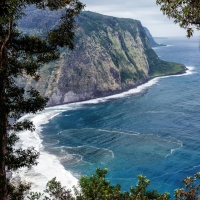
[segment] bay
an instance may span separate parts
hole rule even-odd
[[[37,127],[36,132],[32,135],[26,132],[20,133],[21,144],[25,147],[31,144],[36,147],[40,151],[42,156],[39,161],[39,167],[35,168],[30,172],[23,172],[23,177],[34,182],[35,177],[41,181],[41,185],[36,184],[35,188],[40,187],[45,181],[53,176],[58,176],[58,179],[68,186],[77,185],[77,180],[83,175],[92,175],[97,167],[109,169],[107,177],[112,184],[120,183],[123,190],[129,191],[130,186],[134,186],[137,182],[137,175],[140,174],[147,176],[151,181],[149,189],[156,189],[160,192],[169,191],[173,197],[173,190],[181,186],[181,179],[200,171],[200,90],[200,62],[199,39],[196,37],[189,40],[185,38],[175,38],[157,39],[157,42],[168,45],[165,47],[159,47],[154,49],[161,59],[171,61],[182,63],[187,66],[189,70],[187,74],[153,79],[148,83],[133,90],[127,93],[109,98],[102,98],[82,103],[77,103],[49,108],[36,116],[27,116],[36,123]]]

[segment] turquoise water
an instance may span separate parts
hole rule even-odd
[[[104,101],[104,99],[98,103],[90,103],[81,105],[77,104],[72,105],[72,109],[63,110],[42,126],[42,135],[44,150],[51,154],[55,154],[67,171],[71,171],[72,175],[78,178],[83,175],[89,175],[93,173],[97,167],[110,169],[107,177],[113,184],[120,183],[123,190],[129,190],[130,186],[135,185],[137,181],[137,175],[140,174],[147,176],[151,181],[149,189],[157,189],[161,192],[168,191],[173,195],[174,189],[181,186],[180,180],[195,173],[200,171],[200,78],[199,74],[200,70],[200,62],[199,39],[193,38],[189,40],[185,38],[160,39],[158,42],[169,45],[166,47],[155,48],[156,53],[164,60],[179,62],[193,68],[193,72],[183,76],[171,76],[157,80],[149,86],[144,88],[141,92],[128,95],[122,98],[116,98]]]

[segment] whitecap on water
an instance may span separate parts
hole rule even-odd
[[[35,148],[36,150],[40,152],[40,156],[38,160],[38,165],[33,167],[31,170],[24,169],[20,169],[20,170],[13,174],[13,178],[19,175],[21,179],[26,181],[32,183],[32,191],[38,191],[42,192],[45,188],[46,183],[53,178],[56,177],[58,181],[59,181],[68,188],[70,188],[74,185],[77,185],[77,180],[70,172],[65,170],[65,169],[57,157],[54,155],[44,151],[44,147],[42,143],[43,141],[40,135],[41,129],[42,131],[41,125],[47,123],[51,119],[59,114],[63,110],[61,109],[49,108],[36,115],[29,115],[23,116],[20,120],[27,118],[33,122],[35,126],[36,130],[33,132],[25,131],[18,133],[20,140],[16,147],[21,147],[24,149],[31,146]],[[58,140],[51,140],[51,145],[58,143]]]
[[[41,130],[42,130],[41,125],[46,123],[58,115],[62,112],[69,110],[74,110],[80,107],[85,104],[94,104],[112,99],[124,97],[128,95],[139,93],[145,89],[155,84],[162,78],[172,77],[170,75],[165,77],[161,77],[155,78],[142,85],[128,91],[119,94],[78,103],[74,103],[66,105],[62,105],[48,108],[41,112],[36,115],[27,115],[23,116],[21,120],[25,118],[32,120],[36,127],[36,131],[33,132],[25,131],[19,133],[20,140],[17,146],[24,148],[31,146],[35,147],[36,150],[40,151],[41,155],[38,161],[40,163],[30,171],[24,170],[20,170],[19,173],[21,178],[29,182],[34,182],[34,188],[40,191],[44,189],[44,187],[48,180],[49,180],[56,176],[58,180],[62,182],[62,184],[70,188],[73,185],[77,184],[77,180],[70,172],[66,171],[58,157],[54,155],[44,151],[44,146],[43,139],[40,134]],[[180,148],[180,144],[175,142],[173,143],[171,142],[169,143],[163,140],[155,141],[159,139],[154,136],[145,136],[141,134],[134,134],[114,131],[101,130],[103,131],[98,130],[97,135],[101,138],[97,138],[93,135],[90,137],[84,138],[82,134],[81,135],[82,140],[84,140],[84,144],[77,144],[77,146],[91,146],[90,142],[94,142],[93,148],[101,149],[96,152],[105,152],[109,155],[107,160],[110,160],[110,155],[116,159],[115,152],[112,148],[119,149],[125,147],[119,147],[120,142],[126,142],[125,151],[130,155],[135,158],[134,156],[135,154],[137,158],[137,151],[141,156],[134,160],[135,161],[140,162],[141,158],[146,159],[149,154],[149,161],[158,161],[164,158],[174,152],[174,149]],[[52,138],[46,141],[46,145],[54,145],[58,143],[57,138]],[[189,75],[194,73],[194,68],[189,66],[186,73],[181,75],[175,75],[180,76]],[[76,139],[70,136],[70,140],[77,143]],[[84,160],[84,156],[78,156],[76,160],[80,159]],[[72,159],[74,155],[80,155],[72,152]],[[68,159],[67,157],[63,157],[62,161]],[[122,156],[122,152],[118,151],[119,155]],[[88,148],[92,153],[92,148]],[[103,159],[104,163],[107,161]],[[104,134],[104,137],[100,136]],[[158,142],[158,145],[155,144]]]
[[[182,143],[178,140],[174,138],[170,137],[160,137],[156,135],[152,134],[138,134],[127,132],[93,129],[74,129],[62,131],[59,135],[58,139],[62,140],[62,144],[66,144],[66,147],[63,147],[67,153],[73,154],[77,154],[82,156],[84,161],[91,163],[99,163],[103,160],[104,163],[108,163],[111,162],[111,158],[116,160],[112,161],[118,163],[118,164],[126,162],[133,162],[139,165],[143,163],[147,164],[148,163],[158,163],[163,161],[177,149],[182,147]],[[72,147],[67,147],[68,145],[72,145]]]

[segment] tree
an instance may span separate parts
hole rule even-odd
[[[174,18],[175,19],[174,21],[175,23],[179,23],[180,27],[186,29],[187,31],[187,36],[188,38],[192,36],[195,28],[198,30],[200,30],[200,1],[198,0],[156,0],[157,5],[161,5],[161,11],[170,18]]]
[[[15,149],[14,146],[18,139],[15,132],[23,130],[34,130],[34,126],[32,122],[26,120],[18,122],[17,120],[23,115],[27,113],[35,113],[43,109],[48,101],[48,97],[42,97],[38,91],[32,88],[27,91],[23,88],[19,87],[15,84],[15,79],[19,76],[29,76],[36,80],[40,79],[37,70],[45,63],[57,59],[59,55],[59,47],[66,46],[73,50],[74,45],[73,40],[74,38],[75,18],[85,6],[78,0],[1,0],[0,3],[0,200],[13,199],[18,199],[22,198],[24,189],[25,191],[31,186],[19,183],[17,187],[13,185],[6,179],[6,170],[15,170],[22,167],[30,167],[35,164],[37,164],[37,159],[39,155],[33,148],[25,149]],[[60,23],[53,29],[48,30],[45,36],[26,35],[21,32],[18,27],[18,22],[25,14],[24,10],[31,5],[43,10],[48,9],[51,11],[63,9],[62,15],[60,19]],[[8,120],[12,118],[12,122]]]
[[[67,190],[63,187],[61,185],[55,178],[49,181],[46,186],[46,189],[43,194],[33,192],[27,197],[31,200],[169,200],[170,196],[168,193],[159,194],[157,190],[150,191],[146,190],[150,182],[145,176],[139,175],[138,178],[138,182],[136,186],[130,188],[130,192],[125,192],[121,191],[121,187],[118,183],[116,186],[112,186],[108,180],[106,180],[106,175],[109,169],[101,169],[97,168],[95,173],[90,176],[91,177],[85,176],[81,177],[79,181],[79,191],[76,187],[75,190],[74,195],[72,195],[71,191]]]
[[[184,183],[184,188],[176,189],[174,192],[175,196],[175,200],[199,200],[200,198],[199,192],[200,188],[200,184],[196,183],[195,182],[200,179],[200,172],[194,175],[194,177],[186,177],[186,178],[182,180],[183,185]]]
[[[83,200],[107,200],[114,200],[123,199],[123,192],[120,191],[120,187],[122,187],[118,184],[115,186],[111,186],[109,181],[105,179],[106,173],[107,175],[108,170],[107,168],[103,169],[96,168],[96,173],[90,176],[92,177],[84,176],[80,178],[79,182],[81,190],[81,196]]]
[[[61,184],[59,181],[56,181],[56,178],[54,178],[48,182],[46,186],[46,190],[44,190],[44,193],[32,192],[31,191],[27,198],[31,200],[42,200],[40,199],[47,200],[75,200],[75,197],[72,195],[71,190],[66,190],[64,186],[63,188]]]

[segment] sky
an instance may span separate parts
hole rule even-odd
[[[170,19],[160,11],[160,6],[156,5],[156,0],[81,0],[82,3],[86,4],[86,6],[85,10],[87,11],[91,11],[110,16],[118,17],[123,18],[128,18],[140,20],[143,25],[149,29],[153,37],[168,37],[181,36],[186,37],[186,30],[180,28],[178,24],[174,24],[172,19]],[[195,32],[194,36],[199,36],[200,34],[199,32]]]

